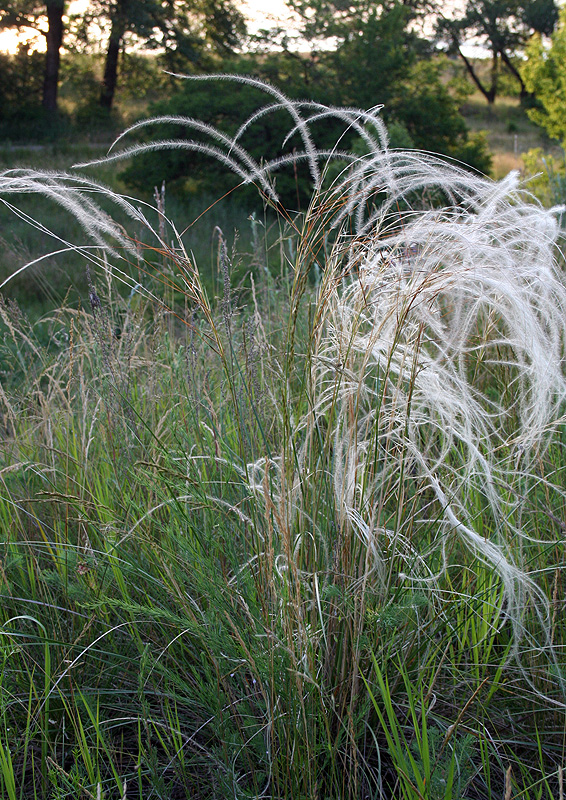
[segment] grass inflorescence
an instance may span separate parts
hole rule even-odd
[[[259,115],[286,107],[305,148],[271,163],[256,164],[233,138],[188,119],[186,125],[213,138],[194,147],[221,159],[265,196],[266,221],[251,217],[253,248],[248,276],[221,228],[215,229],[218,298],[211,297],[180,230],[167,218],[164,191],[156,191],[156,209],[142,206],[80,175],[8,170],[0,181],[5,198],[37,191],[77,218],[88,242],[56,242],[84,259],[90,301],[79,308],[65,304],[34,323],[10,300],[1,301],[0,488],[0,685],[0,794],[7,798],[244,798],[426,800],[562,797],[565,723],[564,532],[564,350],[566,306],[558,210],[546,211],[521,190],[514,175],[497,184],[426,153],[390,151],[378,113],[294,103],[268,88],[275,101]],[[314,182],[312,203],[301,215],[279,205],[273,171],[305,159]],[[316,149],[316,128],[332,113],[363,138],[366,156]],[[277,236],[266,231],[267,219],[276,219]]]

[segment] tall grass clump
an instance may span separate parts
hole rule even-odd
[[[10,171],[0,177],[3,201],[18,214],[14,195],[38,191],[81,222],[87,242],[57,242],[83,257],[90,296],[86,308],[67,304],[33,324],[9,299],[2,300],[0,520],[1,668],[0,786],[7,797],[204,798],[405,798],[411,800],[562,797],[564,750],[564,352],[566,305],[558,209],[546,210],[521,189],[515,174],[496,184],[427,153],[390,150],[378,112],[290,102],[279,90],[245,78],[271,99],[232,136],[190,118],[167,118],[198,133],[195,139],[123,145],[123,138],[160,119],[136,125],[120,137],[105,162],[160,148],[189,147],[220,160],[265,197],[265,220],[252,219],[254,246],[246,278],[233,285],[247,255],[231,250],[220,227],[215,232],[219,297],[213,298],[158,193],[154,209],[112,192],[81,174]],[[241,144],[256,119],[283,110],[289,112],[289,154],[257,164]],[[303,214],[282,208],[277,193],[276,171],[305,162],[314,183],[311,204]],[[316,148],[316,131],[331,117],[361,138],[366,155]],[[135,235],[111,219],[112,206],[133,223]]]

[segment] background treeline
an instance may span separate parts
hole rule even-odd
[[[534,104],[536,87],[528,85],[521,66],[526,46],[535,33],[548,37],[557,26],[558,12],[555,0],[488,0],[468,3],[448,18],[444,3],[416,0],[350,1],[289,0],[289,9],[295,12],[294,29],[274,28],[250,35],[241,12],[228,0],[166,0],[92,0],[81,15],[62,0],[8,0],[0,11],[0,27],[45,38],[46,52],[40,54],[24,43],[15,55],[0,55],[0,138],[12,141],[57,141],[81,130],[98,139],[144,113],[181,113],[218,123],[218,115],[227,115],[235,126],[255,100],[249,88],[218,90],[183,88],[169,72],[197,73],[223,71],[257,75],[283,88],[291,98],[305,98],[323,103],[369,108],[382,103],[394,146],[423,148],[449,155],[485,172],[489,169],[489,156],[482,136],[469,134],[459,108],[467,93],[477,88],[492,106],[500,92],[519,94],[524,104]],[[185,172],[188,164],[177,156],[168,160],[165,178],[170,180]],[[470,58],[464,45],[471,42],[481,46],[481,59]],[[270,117],[261,146],[275,137]]]

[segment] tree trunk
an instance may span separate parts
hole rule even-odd
[[[104,73],[99,102],[102,107],[111,110],[117,83],[119,54],[126,26],[122,16],[120,7],[119,6],[113,19],[106,57]]]
[[[64,2],[60,0],[52,0],[46,3],[48,22],[48,29],[46,35],[47,50],[45,60],[44,81],[42,103],[45,109],[51,113],[56,112],[60,61],[60,50],[62,45],[64,28],[63,24]]]
[[[505,51],[501,49],[501,55],[502,59],[510,71],[512,73],[519,83],[520,89],[520,97],[523,101],[529,94],[527,90],[521,75]]]
[[[494,103],[497,92],[497,85],[499,73],[499,53],[494,44],[492,52],[492,61],[490,73],[491,83],[489,92],[491,100],[487,99],[490,105]]]
[[[486,99],[489,105],[492,106],[495,100],[497,88],[496,83],[493,79],[493,68],[492,71],[492,80],[491,85],[488,89],[484,85],[477,74],[473,65],[458,46],[458,53],[462,59],[474,83]]]

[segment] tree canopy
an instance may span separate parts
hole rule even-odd
[[[0,27],[40,30],[47,42],[41,98],[45,109],[56,111],[60,55],[63,50],[64,99],[73,97],[73,119],[78,123],[88,120],[108,125],[108,111],[113,107],[120,76],[140,55],[135,50],[154,50],[156,58],[145,58],[154,87],[170,80],[158,74],[165,65],[170,71],[193,73],[223,71],[251,73],[280,86],[291,98],[364,109],[383,104],[383,118],[392,131],[393,145],[410,146],[437,151],[484,171],[490,166],[485,141],[469,134],[459,110],[459,100],[447,83],[447,62],[439,60],[438,41],[430,30],[430,19],[443,17],[437,26],[450,50],[462,57],[471,76],[491,104],[496,98],[500,66],[504,63],[526,91],[526,80],[514,60],[534,30],[546,35],[554,29],[557,0],[467,0],[461,12],[445,19],[438,0],[288,0],[299,17],[302,49],[288,47],[284,34],[279,37],[280,51],[273,48],[273,35],[269,45],[245,48],[245,21],[234,0],[92,0],[78,19],[69,18],[64,0],[6,0],[0,13]],[[218,113],[208,88],[197,91],[193,86],[161,104],[194,116]],[[461,46],[472,35],[492,51],[491,73],[486,81],[465,56]],[[10,97],[8,61],[0,63],[0,90]],[[34,93],[37,97],[37,61],[35,57]],[[231,90],[226,90],[222,105],[232,98]],[[258,146],[270,141],[267,130]],[[238,101],[232,111],[237,125]],[[251,95],[238,102],[252,102]],[[173,175],[178,167],[170,164]]]
[[[523,48],[534,33],[549,35],[554,30],[558,17],[558,10],[556,0],[467,0],[461,11],[449,16],[443,14],[441,8],[438,9],[438,32],[445,42],[449,52],[457,53],[463,61],[474,83],[490,104],[494,103],[498,90],[498,81],[502,62],[507,67],[519,84],[522,97],[527,90],[520,72],[513,58]],[[463,49],[464,42],[472,38],[491,53],[491,67],[487,81],[480,76],[471,59],[466,56]]]

